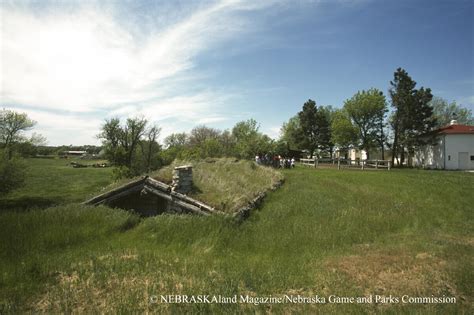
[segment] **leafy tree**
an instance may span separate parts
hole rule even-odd
[[[323,127],[321,130],[322,131],[321,136],[321,149],[329,151],[331,158],[333,151],[334,145],[331,134],[332,132],[331,128],[331,124],[335,110],[329,105],[325,106],[320,106],[317,111],[322,115],[320,119],[321,123]]]
[[[447,125],[454,119],[460,124],[467,125],[474,125],[474,117],[471,110],[463,107],[459,105],[454,101],[450,103],[446,100],[442,98],[438,97],[433,97],[430,104],[433,108],[433,114],[437,120],[437,128],[443,127]]]
[[[357,92],[352,98],[345,101],[344,108],[356,129],[357,127],[358,133],[359,147],[367,152],[367,158],[369,158],[369,151],[374,147],[380,131],[380,122],[383,122],[385,114],[387,110],[385,98],[382,92],[373,88],[366,91],[365,90]]]
[[[120,119],[114,118],[107,120],[102,127],[102,131],[98,137],[103,140],[104,147],[106,151],[106,156],[113,164],[125,168],[121,173],[128,173],[127,175],[131,176],[136,175],[143,170],[133,169],[134,163],[136,166],[134,159],[143,136],[145,135],[147,122],[144,118],[140,117],[136,118],[128,118],[123,126],[120,123]]]
[[[193,128],[189,134],[183,133],[172,134],[164,140],[166,149],[160,153],[161,159],[166,163],[171,163],[175,158],[186,159],[201,159],[209,157],[234,156],[242,158],[253,158],[254,155],[260,152],[269,152],[273,147],[273,140],[259,132],[259,127],[257,122],[253,119],[239,122],[233,127],[232,131],[226,130],[223,131],[202,125]]]
[[[313,100],[309,99],[303,106],[302,110],[298,114],[299,119],[302,132],[302,146],[308,150],[312,157],[316,149],[323,150],[330,150],[331,144],[330,125],[330,121],[328,117],[328,113],[323,109],[318,109],[315,102]]]
[[[26,113],[20,113],[10,110],[4,109],[0,111],[0,148],[3,148],[6,152],[6,157],[11,160],[13,156],[13,146],[15,143],[22,142],[26,139],[24,137],[22,134],[23,132],[31,129],[37,123],[28,117]]]
[[[200,147],[200,156],[201,158],[212,157],[219,157],[223,155],[223,148],[221,144],[217,138],[207,138],[204,142]]]
[[[377,130],[375,134],[375,140],[377,143],[381,151],[381,159],[384,160],[385,158],[385,147],[387,143],[388,136],[386,135],[389,134],[385,131],[387,126],[387,122],[386,115],[388,111],[387,107],[386,106],[384,111],[380,111],[376,116],[376,125]]]
[[[259,126],[257,122],[253,119],[249,119],[249,120],[236,123],[232,130],[232,135],[236,141],[236,153],[238,157],[245,158],[251,158],[261,150],[260,145],[260,139],[261,135],[259,132]]]
[[[182,133],[177,133],[169,135],[165,140],[165,144],[166,150],[161,153],[161,156],[166,163],[171,163],[175,158],[188,159],[199,159],[209,157],[234,156],[236,140],[229,130],[222,132],[220,130],[211,128],[204,126],[197,126],[191,130],[190,134]]]
[[[279,155],[287,157],[290,155],[292,149],[290,149],[289,143],[281,138],[279,140],[274,143],[272,149],[268,152],[271,152],[277,155]]]
[[[405,158],[405,150],[412,155],[416,147],[432,141],[432,139],[419,136],[426,134],[434,128],[437,124],[436,119],[433,114],[433,108],[430,104],[433,97],[429,88],[425,88],[415,89],[416,83],[408,74],[405,70],[398,68],[394,75],[394,80],[390,82],[391,86],[389,91],[394,109],[391,121],[394,137],[392,149],[392,162],[400,153],[400,164],[403,165]]]
[[[15,151],[18,152],[21,157],[30,157],[35,156],[38,154],[39,150],[40,147],[44,147],[46,143],[46,138],[43,136],[39,134],[35,133],[34,132],[30,138],[24,138],[22,142],[19,142],[15,144]]]
[[[120,122],[120,118],[113,118],[106,121],[102,127],[102,132],[98,136],[99,139],[103,139],[103,144],[105,151],[105,157],[111,162],[115,164],[120,165],[124,164],[124,159],[123,157],[124,153],[121,147],[121,140],[123,131]]]
[[[219,130],[215,129],[202,125],[196,127],[192,129],[188,138],[188,143],[189,141],[190,146],[194,147],[203,145],[206,140],[211,139],[218,139],[220,135],[221,132]]]
[[[131,168],[133,160],[133,156],[140,142],[141,138],[145,133],[146,126],[147,122],[144,118],[128,118],[122,132],[122,145],[125,152],[125,156],[126,158],[125,162],[125,166]]]
[[[225,130],[220,134],[219,139],[220,144],[222,147],[222,151],[223,155],[228,156],[235,156],[235,150],[236,140],[232,134],[230,130]]]
[[[184,133],[174,133],[165,138],[164,143],[166,148],[177,147],[182,147],[186,145],[187,143],[187,137],[186,133],[182,132]]]
[[[304,137],[299,117],[300,116],[296,115],[292,117],[287,122],[283,124],[280,131],[281,135],[280,140],[285,143],[288,148],[295,150],[303,149],[303,145]]]
[[[350,146],[357,143],[358,133],[358,129],[353,125],[351,120],[348,114],[345,110],[341,109],[334,112],[331,124],[331,138],[332,142],[336,144],[342,152],[347,152]]]
[[[158,138],[161,131],[161,128],[156,125],[154,125],[147,130],[145,135],[146,139],[143,141],[141,143],[142,154],[144,158],[145,167],[148,173],[153,169],[157,169],[158,165],[152,165],[152,158],[155,157],[154,161],[158,161],[156,154],[160,151],[160,146],[157,141]]]
[[[309,150],[311,157],[313,156],[314,152],[318,148],[319,129],[317,125],[317,112],[316,103],[310,99],[304,103],[302,110],[298,114],[300,122],[303,137],[302,144],[305,148]]]

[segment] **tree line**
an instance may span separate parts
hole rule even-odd
[[[148,121],[142,117],[128,118],[123,124],[118,117],[106,120],[98,137],[102,140],[106,158],[112,163],[118,167],[117,176],[134,176],[146,172],[150,172],[164,165],[170,164],[175,159],[202,159],[210,157],[220,157],[229,156],[245,159],[252,158],[258,152],[268,152],[273,150],[274,140],[261,132],[259,124],[253,119],[239,122],[230,130],[220,130],[202,125],[194,128],[188,133],[174,133],[166,137],[162,146],[158,142],[158,137],[161,129],[155,125],[148,126]]]
[[[0,113],[0,194],[7,192],[22,184],[25,175],[25,166],[19,157],[54,154],[59,154],[66,150],[82,149],[95,154],[101,152],[115,167],[116,177],[129,177],[152,171],[170,163],[175,159],[202,159],[210,157],[233,157],[245,159],[251,159],[260,154],[273,154],[289,157],[297,151],[304,151],[311,156],[332,156],[336,149],[342,155],[352,148],[366,150],[368,159],[374,151],[380,152],[382,159],[385,159],[386,151],[390,150],[392,161],[399,157],[401,165],[420,146],[432,140],[428,137],[420,137],[437,128],[447,125],[454,116],[460,124],[474,125],[472,111],[452,102],[433,96],[429,88],[417,88],[417,84],[404,69],[398,68],[395,72],[388,91],[389,101],[381,90],[375,88],[359,91],[346,101],[340,109],[329,106],[318,106],[314,100],[309,99],[295,115],[282,125],[279,139],[273,139],[261,132],[259,123],[254,118],[238,122],[231,129],[221,130],[202,125],[195,127],[188,133],[174,133],[166,137],[161,145],[158,140],[162,129],[158,125],[149,123],[144,117],[129,118],[122,122],[119,118],[112,118],[105,121],[98,135],[102,142],[102,146],[56,147],[45,146],[46,139],[37,133],[27,138],[24,133],[32,129],[36,123],[25,114],[3,109]]]
[[[337,149],[343,155],[351,148],[357,148],[365,151],[368,159],[373,151],[379,151],[384,160],[387,148],[391,153],[392,164],[397,157],[400,165],[404,165],[407,156],[412,156],[418,147],[433,142],[433,136],[428,136],[430,131],[445,126],[454,118],[461,124],[474,124],[474,119],[471,111],[458,105],[454,102],[450,103],[441,98],[433,97],[430,88],[416,87],[417,84],[404,69],[398,68],[395,72],[388,91],[390,99],[390,105],[382,91],[375,88],[359,91],[344,103],[341,109],[335,109],[331,106],[316,106],[316,102],[310,99],[303,106],[301,111],[282,126],[281,133],[281,140],[285,142],[292,148],[306,150],[310,156],[316,155],[321,156],[330,155]]]

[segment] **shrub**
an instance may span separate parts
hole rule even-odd
[[[0,195],[3,195],[22,186],[25,183],[26,173],[25,169],[26,165],[22,161],[17,158],[13,158],[9,160],[4,156],[4,152],[0,152]]]

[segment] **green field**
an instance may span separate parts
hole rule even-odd
[[[474,309],[474,214],[474,173],[412,170],[370,171],[297,168],[284,171],[285,184],[275,192],[269,193],[262,208],[255,211],[248,220],[240,223],[223,216],[202,217],[167,215],[143,219],[121,210],[65,204],[43,210],[24,212],[3,211],[0,215],[0,313],[26,311],[63,312],[184,312],[269,312],[372,313],[376,312],[407,313],[472,313]],[[334,295],[351,297],[372,295],[395,296],[455,296],[457,304],[290,304],[172,304],[150,303],[150,297],[167,294],[204,294],[228,296],[239,295],[280,297],[284,295],[328,297]],[[67,179],[61,179],[63,185],[52,184],[52,190],[66,202],[77,201],[110,180],[110,170],[91,169],[89,173],[77,173],[76,188],[67,185]],[[84,169],[56,170],[51,165],[51,171],[37,171],[43,177],[36,182],[41,188],[28,182],[30,189],[38,195],[48,192],[49,175]],[[26,187],[9,198],[29,195]]]
[[[0,209],[25,209],[33,207],[44,207],[72,202],[79,202],[84,200],[88,196],[99,191],[104,186],[112,182],[112,168],[73,168],[70,162],[77,162],[83,164],[92,164],[100,161],[92,160],[70,159],[43,159],[37,158],[26,160],[28,166],[27,171],[27,179],[25,185],[21,188],[8,194],[0,199]]]

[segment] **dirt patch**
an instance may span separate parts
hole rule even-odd
[[[446,270],[446,261],[434,256],[429,253],[422,252],[412,255],[401,253],[392,253],[377,252],[364,255],[353,255],[334,258],[327,262],[326,266],[333,272],[343,273],[351,280],[366,294],[392,295],[401,296],[406,294],[416,296],[428,296],[435,295],[458,296],[456,289],[449,280]]]
[[[437,237],[435,237],[435,240],[445,242],[447,242],[451,244],[470,246],[474,247],[474,237],[468,236],[458,236],[442,234]]]

